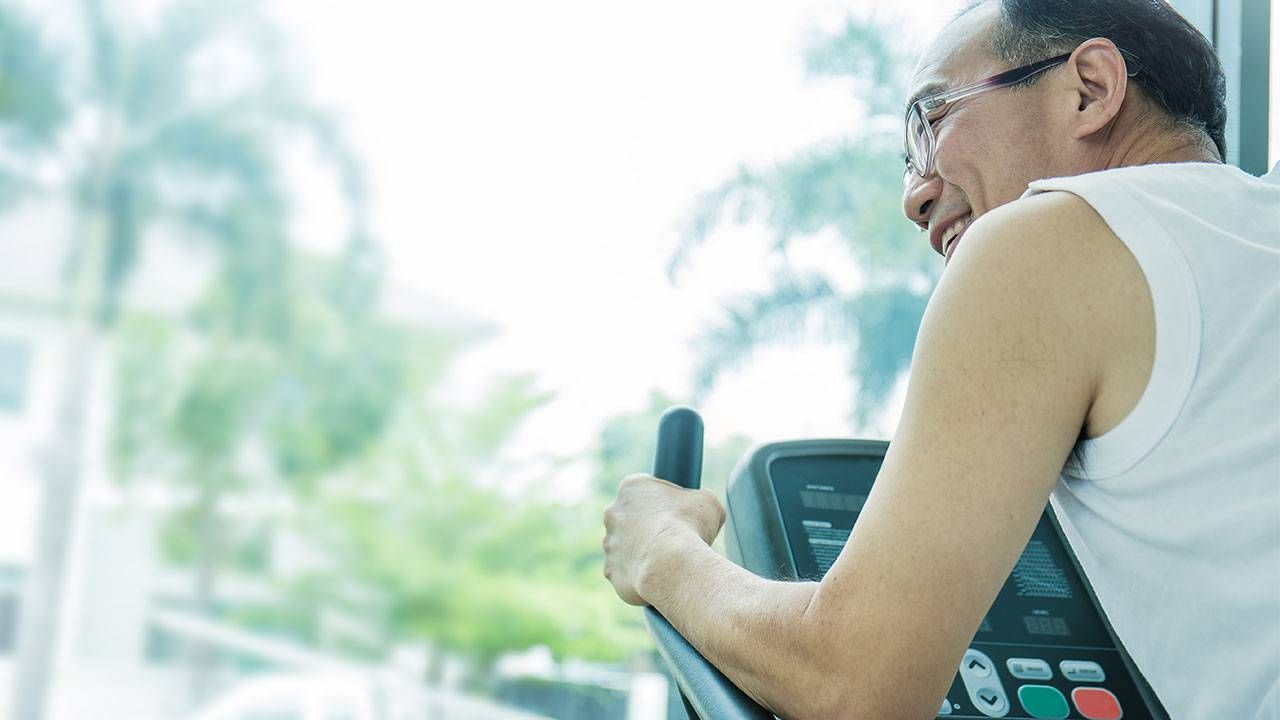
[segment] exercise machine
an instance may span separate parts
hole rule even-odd
[[[1010,719],[1165,720],[1169,717],[1110,626],[1053,512],[1047,505],[1028,543],[966,651],[936,718],[950,720]],[[889,443],[869,440],[800,440],[755,446],[737,465],[728,483],[725,537],[728,558],[758,575],[777,580],[821,580],[856,527],[856,522],[882,464]],[[690,720],[771,720],[774,715],[754,702],[706,660],[653,607],[645,607],[646,622],[677,685]],[[660,419],[653,475],[690,489],[700,486],[703,428],[701,418],[689,407],[673,407]]]

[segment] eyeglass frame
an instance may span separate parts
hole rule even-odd
[[[988,91],[1016,85],[1069,60],[1075,50],[1063,54],[1002,72],[966,86],[923,97],[911,103],[905,114],[904,133],[904,156],[907,168],[923,178],[932,173],[936,143],[928,113],[946,105]],[[925,167],[922,171],[917,165],[917,159],[912,157],[912,146],[910,129],[911,117],[914,112],[923,126],[926,141],[924,153]],[[1130,77],[1136,76],[1139,71],[1136,59],[1128,52],[1119,50],[1132,67],[1125,73]]]

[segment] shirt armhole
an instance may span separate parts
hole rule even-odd
[[[1199,295],[1189,263],[1170,233],[1148,210],[1145,203],[1120,182],[1085,176],[1042,180],[1031,183],[1027,195],[1054,190],[1070,192],[1091,205],[1134,256],[1146,280],[1155,316],[1155,352],[1150,378],[1136,406],[1118,425],[1099,437],[1081,441],[1081,463],[1064,470],[1064,474],[1083,479],[1097,479],[1115,476],[1127,471],[1149,454],[1164,438],[1180,414],[1188,396],[1198,366],[1201,340],[1201,311]]]

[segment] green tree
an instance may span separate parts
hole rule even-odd
[[[55,56],[32,21],[11,5],[0,5],[0,197],[8,204],[35,193],[64,200],[75,217],[67,274],[65,314],[68,341],[67,362],[43,475],[39,528],[21,630],[14,717],[24,720],[43,717],[72,521],[82,470],[87,400],[93,393],[92,372],[107,334],[115,324],[124,287],[134,268],[144,233],[161,223],[183,228],[218,253],[227,287],[281,263],[287,201],[269,139],[282,132],[309,134],[333,162],[354,212],[353,254],[368,255],[368,242],[362,242],[362,190],[355,166],[331,123],[298,95],[268,25],[245,3],[188,0],[170,5],[141,33],[124,27],[120,7],[97,0],[81,0],[76,17],[84,51]],[[209,52],[235,49],[243,63],[217,83],[207,82]],[[212,380],[227,388],[239,387],[240,379],[224,375]],[[57,172],[35,175],[22,170],[47,165]],[[260,295],[274,292],[269,284],[255,288]]]
[[[339,609],[364,617],[380,617],[387,640],[418,641],[472,661],[481,671],[504,652],[545,644],[558,656],[617,659],[646,642],[638,623],[626,621],[599,574],[599,505],[594,494],[580,501],[557,498],[551,478],[539,485],[517,488],[492,475],[497,469],[494,460],[531,413],[551,399],[530,376],[516,375],[495,381],[486,396],[472,406],[460,406],[443,395],[458,359],[477,338],[456,338],[412,353],[415,358],[432,357],[431,367],[417,367],[404,394],[411,398],[373,450],[325,483],[303,522],[302,533],[331,559],[329,566],[294,581],[294,607]],[[303,631],[316,635],[314,614]],[[387,649],[377,646],[362,650],[376,654]]]
[[[369,451],[397,413],[409,383],[410,352],[425,350],[424,358],[435,354],[415,339],[424,333],[380,319],[366,302],[353,307],[344,291],[360,273],[345,256],[335,260],[295,259],[257,277],[222,275],[185,322],[134,314],[126,318],[118,338],[117,394],[111,451],[116,474],[124,483],[154,479],[177,490],[180,500],[168,522],[163,540],[171,561],[194,568],[196,610],[210,617],[226,614],[217,602],[216,579],[228,568],[267,576],[270,572],[261,545],[272,536],[272,518],[237,518],[224,507],[229,498],[263,502],[275,497],[298,505],[313,501],[326,478]],[[200,701],[212,659],[211,648],[198,646],[193,659],[193,696]],[[286,287],[277,304],[248,289]]]
[[[936,257],[901,215],[901,106],[911,65],[907,51],[895,40],[905,35],[885,25],[849,18],[839,32],[820,37],[807,51],[806,66],[810,76],[848,82],[860,102],[861,112],[847,136],[820,143],[766,169],[745,168],[696,199],[682,232],[682,242],[669,267],[674,277],[689,261],[689,254],[725,222],[761,222],[774,234],[773,250],[784,259],[769,292],[741,297],[729,307],[727,320],[703,332],[695,377],[698,397],[706,394],[721,374],[745,362],[754,350],[766,344],[816,339],[847,345],[850,374],[856,379],[852,423],[865,428],[883,406],[897,379],[908,365],[924,307],[941,271]],[[852,293],[842,293],[827,271],[801,272],[785,261],[789,245],[820,234],[833,234],[866,281]]]
[[[481,682],[489,665],[502,654],[542,645],[558,656],[614,663],[653,649],[637,610],[619,602],[602,574],[601,515],[622,476],[651,470],[658,417],[674,401],[655,392],[643,409],[608,419],[588,459],[594,466],[590,488],[581,498],[560,498],[553,477],[527,487],[512,487],[499,477],[485,481],[500,450],[534,410],[550,400],[526,375],[495,383],[486,399],[471,408],[451,405],[433,390],[448,385],[448,369],[421,375],[410,396],[426,399],[419,405],[406,405],[395,426],[378,441],[378,447],[324,486],[322,499],[307,520],[306,535],[320,542],[334,561],[331,567],[296,582],[294,608],[338,607],[361,617],[382,616],[385,636],[421,642],[474,663],[473,682]],[[722,494],[730,470],[749,445],[747,438],[736,437],[705,449],[704,485]],[[434,358],[460,358],[467,343],[430,352]],[[314,615],[302,630],[316,636]]]

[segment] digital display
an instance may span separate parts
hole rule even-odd
[[[1065,619],[1051,616],[1031,616],[1022,616],[1028,633],[1034,635],[1067,636],[1071,634]]]
[[[867,495],[847,494],[826,491],[802,490],[800,496],[803,506],[808,509],[831,510],[849,512],[860,512],[867,501]]]

